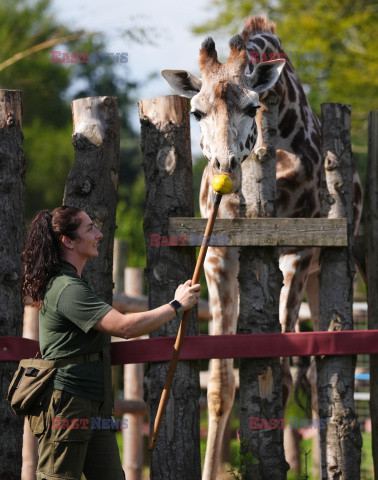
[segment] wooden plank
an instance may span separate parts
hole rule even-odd
[[[347,247],[347,224],[345,218],[329,219],[325,218],[236,218],[234,219],[217,219],[214,226],[213,234],[208,245],[215,246],[260,246],[325,247]],[[164,240],[168,240],[171,246],[177,245],[182,246],[200,246],[202,241],[206,241],[203,237],[207,219],[180,217],[170,217],[169,222],[168,239],[153,237],[150,241],[164,244]]]

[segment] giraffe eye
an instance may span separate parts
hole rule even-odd
[[[199,110],[193,110],[195,111],[191,111],[190,114],[191,114],[195,117],[197,121],[199,121],[203,118],[205,117],[205,113]]]
[[[245,114],[251,117],[254,117],[256,114],[258,108],[260,108],[260,106],[258,105],[249,105],[244,111]]]

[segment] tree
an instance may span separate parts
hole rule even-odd
[[[0,3],[0,15],[8,19],[0,26],[1,58],[13,61],[0,64],[0,88],[21,89],[23,96],[23,115],[24,149],[26,160],[26,189],[25,200],[26,220],[30,221],[37,211],[44,208],[52,209],[62,202],[65,181],[73,160],[71,102],[74,98],[101,95],[113,95],[118,97],[122,140],[120,187],[119,192],[121,200],[131,190],[130,186],[141,173],[138,143],[138,136],[131,127],[128,114],[136,85],[116,72],[115,65],[96,63],[53,63],[51,49],[67,52],[106,52],[104,35],[81,31],[74,32],[57,22],[51,10],[51,0],[39,0],[35,3],[28,0],[7,0]],[[33,52],[34,47],[59,38],[69,38],[72,42],[26,54],[24,52]],[[24,54],[20,60],[13,62],[20,52]],[[140,41],[140,34],[134,41]],[[123,33],[130,36],[129,31]]]

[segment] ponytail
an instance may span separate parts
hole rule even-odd
[[[38,213],[32,222],[26,240],[26,246],[24,251],[21,256],[24,267],[23,274],[23,294],[24,300],[28,294],[33,299],[33,305],[42,306],[43,300],[49,280],[58,274],[62,266],[61,247],[61,237],[64,235],[72,239],[76,238],[76,231],[81,223],[81,218],[77,215],[82,211],[75,207],[62,206],[57,208],[51,212],[44,210]]]

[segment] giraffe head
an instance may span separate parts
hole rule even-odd
[[[191,113],[199,121],[201,133],[201,147],[204,155],[210,163],[210,182],[217,174],[227,173],[233,181],[233,192],[237,191],[240,185],[241,177],[241,162],[249,155],[253,148],[257,137],[257,130],[255,120],[256,111],[259,106],[259,95],[272,87],[277,81],[285,63],[282,59],[257,64],[252,74],[247,74],[246,69],[248,62],[247,52],[241,36],[237,35],[230,40],[230,54],[227,62],[222,64],[218,60],[214,42],[212,38],[208,37],[201,46],[199,62],[202,78],[200,79],[185,70],[163,70],[162,75],[178,95],[191,98]]]

